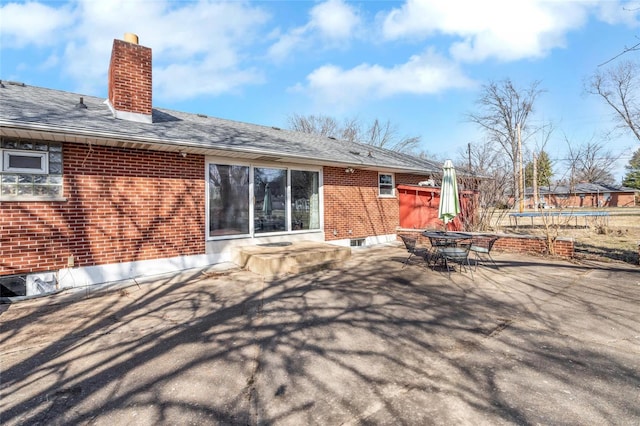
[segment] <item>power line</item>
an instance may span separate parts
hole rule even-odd
[[[631,159],[633,157],[631,156],[621,156],[619,157],[589,157],[590,160],[602,160],[615,161],[627,159]],[[549,158],[550,161],[573,161],[581,158]]]

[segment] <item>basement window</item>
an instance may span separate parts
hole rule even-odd
[[[10,299],[16,297],[34,296],[54,293],[58,288],[55,273],[47,272],[42,273],[24,274],[5,276],[0,277],[0,297]]]
[[[62,197],[62,173],[63,169],[62,160],[62,147],[60,143],[41,141],[29,141],[1,138],[0,143],[0,200],[6,201],[15,200],[19,201],[58,199]]]
[[[13,297],[26,296],[27,294],[26,275],[13,275],[7,276],[0,277],[0,297],[4,298],[9,297]]]
[[[357,239],[351,239],[350,242],[350,247],[361,247],[365,246],[365,240],[364,238],[361,238]]]

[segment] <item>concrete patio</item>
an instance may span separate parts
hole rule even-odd
[[[501,253],[493,255],[500,269],[481,267],[471,275],[433,271],[416,260],[403,267],[407,252],[397,244],[352,251],[352,256],[333,269],[269,279],[245,270],[219,267],[96,289],[68,292],[0,307],[0,424],[273,424],[277,425],[440,424],[601,424],[640,425],[640,268],[621,263],[575,262]]]

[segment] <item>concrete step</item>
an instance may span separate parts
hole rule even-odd
[[[287,245],[261,245],[240,247],[238,256],[240,266],[252,272],[260,274],[266,277],[276,277],[288,274],[296,274],[315,271],[335,266],[351,257],[351,248],[324,243],[302,241],[300,242],[293,242]]]

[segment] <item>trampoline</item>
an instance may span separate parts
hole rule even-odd
[[[549,211],[542,212],[534,212],[512,213],[509,214],[509,221],[511,226],[513,220],[517,229],[518,225],[518,218],[530,218],[532,228],[534,225],[534,218],[541,217],[550,218],[553,224],[561,217],[575,217],[575,225],[578,226],[578,221],[580,217],[584,217],[585,221],[585,227],[588,227],[588,218],[599,217],[603,217],[607,226],[608,226],[608,222],[609,212],[601,211],[563,211],[559,212]]]

